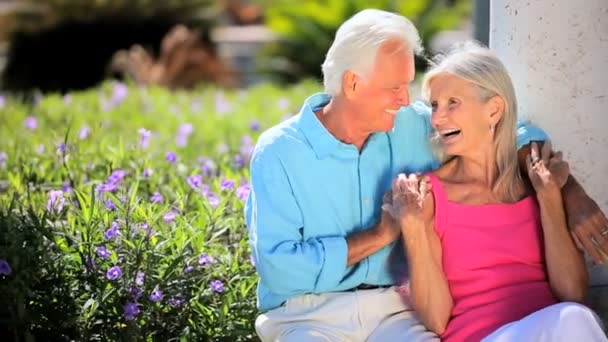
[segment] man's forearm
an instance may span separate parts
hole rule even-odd
[[[348,250],[347,267],[351,266],[359,262],[365,258],[376,252],[392,242],[399,236],[395,235],[384,233],[380,224],[380,223],[367,230],[355,233],[351,235],[347,238],[347,246]]]

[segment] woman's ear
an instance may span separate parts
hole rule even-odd
[[[357,90],[358,77],[357,76],[354,72],[350,71],[346,71],[343,76],[342,89],[346,97],[350,99],[353,98]]]
[[[506,104],[503,98],[500,95],[496,95],[489,99],[487,104],[490,126],[495,127],[501,119],[504,114],[506,108]]]

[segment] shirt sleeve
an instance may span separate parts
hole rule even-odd
[[[517,123],[517,148],[518,150],[523,146],[528,144],[533,141],[546,141],[550,139],[544,130],[527,120],[520,119]]]
[[[301,211],[294,196],[288,175],[279,157],[270,151],[255,153],[251,163],[251,190],[245,210],[246,218],[255,265],[261,280],[273,293],[284,295],[325,292],[334,288],[341,282],[346,269],[347,257],[347,246],[345,236],[335,236],[315,237],[304,240],[303,233],[305,229]]]

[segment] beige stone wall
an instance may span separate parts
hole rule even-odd
[[[518,96],[520,113],[545,129],[551,137],[555,149],[563,150],[575,176],[600,205],[604,212],[608,212],[608,0],[587,0],[583,1],[561,0],[491,0],[490,47],[495,50],[505,63],[513,78]],[[592,267],[592,284],[608,285],[608,266]]]

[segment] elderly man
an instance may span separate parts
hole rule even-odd
[[[408,87],[415,77],[414,54],[421,51],[420,38],[413,24],[402,16],[378,10],[364,10],[345,22],[339,29],[323,65],[325,93],[313,95],[306,100],[299,114],[263,133],[259,138],[251,163],[251,192],[246,207],[246,217],[254,259],[260,278],[258,289],[258,306],[264,313],[256,320],[256,329],[262,341],[413,341],[436,340],[437,336],[427,331],[399,295],[389,261],[394,241],[399,238],[399,229],[381,209],[383,194],[389,190],[392,180],[398,173],[426,172],[438,166],[428,142],[431,131],[429,109],[424,103],[410,103]],[[577,201],[580,208],[588,208],[593,203],[573,180],[565,189],[567,201]],[[547,140],[544,132],[532,126],[520,125],[518,132],[519,147],[533,140]],[[591,212],[595,215],[602,215],[596,205]]]

